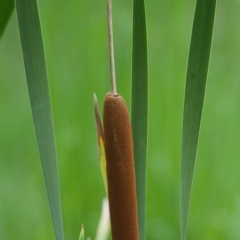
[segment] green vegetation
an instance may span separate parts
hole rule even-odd
[[[57,149],[65,239],[72,240],[78,238],[82,223],[84,223],[85,238],[95,236],[105,191],[100,171],[93,103],[93,92],[97,94],[101,110],[105,93],[110,90],[106,14],[106,2],[92,1],[85,2],[61,1],[57,3],[45,0],[39,2],[39,8],[53,110]],[[240,154],[239,147],[240,135],[238,106],[240,102],[239,87],[239,35],[237,15],[239,6],[238,1],[222,2],[217,3],[211,56],[202,117],[190,208],[188,226],[188,239],[200,240],[204,239],[233,240],[240,238],[239,223],[239,187],[238,174]],[[168,239],[173,240],[180,238],[180,173],[181,143],[184,91],[189,50],[195,6],[195,2],[157,1],[145,0],[148,32],[148,54],[149,98],[148,135],[146,240]],[[35,136],[15,10],[2,36],[0,44],[0,129],[0,239],[49,240],[54,239],[54,234]],[[132,3],[128,1],[113,1],[115,51],[118,91],[125,99],[130,109],[131,99]]]
[[[214,0],[198,0],[196,6],[193,25],[189,55],[185,91],[183,118],[182,143],[181,175],[180,204],[180,225],[181,239],[185,240],[187,235],[187,227],[192,185],[198,140],[205,92],[211,48],[212,36],[214,21],[216,1]]]
[[[133,3],[133,33],[132,56],[132,70],[131,103],[131,118],[133,139],[134,151],[134,155],[136,178],[137,203],[138,205],[138,218],[139,236],[140,240],[144,240],[146,235],[146,187],[147,143],[148,111],[148,70],[147,47],[147,33],[146,26],[145,7],[144,0],[135,0]]]

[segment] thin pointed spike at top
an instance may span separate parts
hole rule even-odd
[[[112,16],[112,2],[111,0],[107,0],[107,12],[108,26],[108,30],[109,48],[110,63],[111,81],[111,92],[114,96],[117,95],[118,95],[116,89],[116,82],[115,71],[114,54],[113,36]]]
[[[97,128],[98,134],[98,136],[102,137],[104,139],[103,129],[102,126],[100,118],[98,103],[97,97],[95,93],[94,94],[94,106],[95,116]]]
[[[80,233],[79,238],[79,240],[84,240],[84,225],[82,224]]]
[[[95,118],[97,130],[98,138],[99,156],[100,162],[100,166],[102,174],[104,184],[107,195],[108,194],[107,185],[106,165],[106,160],[104,146],[104,136],[102,124],[101,122],[99,110],[97,98],[95,92],[94,94],[94,102]]]

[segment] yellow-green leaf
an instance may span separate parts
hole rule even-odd
[[[79,240],[84,240],[84,225],[82,223],[81,232],[80,230]]]
[[[104,184],[106,192],[107,194],[107,183],[106,166],[106,162],[104,146],[104,135],[102,126],[100,117],[98,103],[96,95],[94,93],[94,100],[95,118],[96,124],[98,137],[99,155],[100,162],[100,166],[102,174]]]

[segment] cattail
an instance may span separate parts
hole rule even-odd
[[[135,175],[132,134],[131,125],[127,107],[123,98],[116,92],[116,84],[114,60],[113,35],[112,24],[112,7],[111,0],[107,0],[108,26],[110,64],[111,80],[111,92],[106,95],[104,100],[103,123],[103,135],[102,131],[99,114],[96,97],[95,98],[95,107],[96,121],[98,130],[99,140],[100,149],[101,149],[101,143],[104,143],[105,154],[102,155],[106,158],[107,187],[109,202],[111,227],[113,240],[139,240],[138,226],[137,205]],[[105,174],[104,169],[103,172],[103,177]]]
[[[105,98],[104,103],[103,123],[104,129],[104,141],[106,158],[107,170],[108,194],[109,201],[112,236],[112,240],[139,240],[138,229],[137,210],[135,177],[132,134],[131,127],[127,107],[123,98],[119,95],[113,95],[112,93],[108,93]]]

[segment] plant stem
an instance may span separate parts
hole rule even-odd
[[[114,53],[113,36],[112,16],[112,2],[111,0],[107,0],[107,10],[108,26],[108,30],[109,48],[110,63],[111,81],[111,92],[114,96],[118,95],[116,89],[116,81],[115,70]]]

